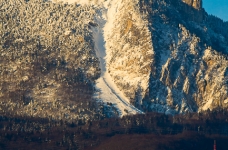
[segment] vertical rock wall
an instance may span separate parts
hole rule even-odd
[[[193,11],[195,17],[202,15],[200,10],[196,10],[182,3],[170,3],[170,1],[158,1],[146,2],[142,3],[142,11],[146,6],[146,10],[151,10],[148,15],[149,27],[151,33],[154,53],[153,57],[152,70],[149,85],[149,95],[144,98],[143,105],[146,110],[169,113],[173,114],[178,113],[184,113],[190,111],[198,111],[217,108],[217,107],[226,108],[228,107],[227,92],[228,87],[227,84],[227,44],[223,35],[218,33],[203,22],[205,20],[197,20],[190,18]],[[193,4],[194,1],[187,1]],[[207,45],[212,45],[212,48]],[[188,9],[192,11],[187,12]]]
[[[135,105],[146,110],[169,113],[184,113],[190,111],[196,111],[216,108],[217,107],[227,107],[228,100],[226,100],[227,95],[226,93],[227,89],[225,73],[227,64],[225,59],[211,63],[213,59],[211,56],[221,57],[221,55],[214,50],[208,51],[208,47],[205,42],[211,43],[209,37],[214,37],[216,40],[219,36],[216,33],[208,32],[205,26],[201,27],[201,23],[203,19],[202,1],[180,1],[172,2],[168,1],[137,1],[123,1],[120,3],[116,3],[116,8],[110,13],[114,19],[107,26],[112,26],[111,30],[106,34],[107,62],[109,72],[117,85],[130,100]],[[223,89],[219,93],[218,89]]]
[[[111,31],[107,32],[106,36],[105,36],[107,52],[107,62],[108,70],[114,81],[117,85],[119,89],[123,91],[125,95],[133,104],[137,105],[141,103],[141,101],[145,94],[148,87],[149,77],[151,70],[151,64],[152,60],[153,50],[151,42],[151,37],[148,28],[148,23],[143,20],[144,16],[140,13],[137,1],[125,0],[117,4],[116,10],[108,12],[110,16],[115,18],[112,21],[108,22],[106,26],[112,26]]]

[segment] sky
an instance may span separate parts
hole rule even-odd
[[[203,0],[203,6],[208,14],[211,14],[216,16],[224,20],[224,21],[228,21],[228,0]]]

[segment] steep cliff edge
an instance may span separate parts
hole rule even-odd
[[[96,54],[99,59],[100,63],[101,73],[100,77],[96,80],[96,91],[94,95],[96,99],[106,103],[110,105],[114,105],[117,109],[119,116],[122,116],[128,114],[130,114],[143,113],[135,107],[129,103],[128,99],[120,89],[115,84],[113,79],[108,71],[108,65],[107,61],[109,57],[110,54],[106,51],[105,45],[105,41],[104,37],[112,27],[112,23],[111,25],[110,23],[113,17],[107,14],[107,10],[111,11],[112,13],[115,12],[116,7],[116,3],[119,1],[117,0],[114,1],[105,2],[109,4],[110,5],[101,5],[100,8],[95,16],[95,20],[98,25],[97,27],[93,27],[92,29],[93,33],[93,37],[95,45]]]
[[[210,17],[202,8],[201,1],[192,1],[191,6],[189,2],[175,1],[145,1],[121,1],[116,9],[116,13],[112,14],[114,19],[109,23],[114,25],[105,37],[107,53],[109,58],[107,59],[109,72],[117,85],[125,94],[136,107],[146,110],[176,114],[174,113],[184,113],[190,111],[199,111],[218,107],[227,108],[227,58],[226,56],[228,51],[226,33],[217,32],[209,23]]]
[[[145,98],[144,105],[152,109],[153,110],[170,113],[180,113],[188,111],[197,111],[211,109],[218,107],[227,108],[227,81],[226,77],[227,59],[227,40],[224,35],[212,29],[208,24],[207,15],[204,11],[192,10],[193,19],[191,17],[185,17],[190,15],[181,9],[184,4],[180,3],[177,5],[167,2],[152,1],[154,3],[141,3],[142,7],[152,8],[153,12],[148,12],[149,23],[152,24],[149,26],[152,37],[152,42],[154,46],[155,56],[154,58],[155,62],[152,66],[156,72],[151,72],[150,85],[150,90],[148,98]],[[201,21],[194,19],[198,14],[203,15]]]
[[[151,40],[151,36],[148,27],[148,22],[142,18],[137,2],[138,1],[126,0],[117,3],[115,14],[112,13],[113,11],[108,12],[108,15],[112,17],[107,23],[106,26],[112,27],[108,29],[104,28],[106,32],[105,34],[107,57],[107,67],[110,74],[114,80],[120,90],[124,92],[125,96],[134,104],[139,107],[142,103],[142,98],[145,97],[146,90],[148,89],[149,76],[150,76],[153,51]]]

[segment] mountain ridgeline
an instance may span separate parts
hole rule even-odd
[[[106,58],[105,56],[106,69],[117,87],[128,100],[130,104],[145,112],[152,111],[170,114],[203,111],[209,109],[222,108],[226,109],[228,105],[228,56],[228,23],[215,16],[208,15],[202,7],[202,0],[103,0],[98,1],[92,0],[85,4],[80,4],[80,0],[75,0],[76,3],[70,3],[42,0],[0,0],[0,54],[0,113],[8,115],[40,117],[58,120],[65,119],[69,121],[76,120],[85,121],[118,116],[118,107],[110,103],[102,103],[95,95],[100,92],[95,86],[98,78],[102,76],[101,62],[94,45],[99,45],[94,37],[94,31],[101,27],[98,18],[106,20],[101,23],[104,24],[102,37],[105,43]],[[119,98],[118,94],[114,92],[115,97]]]

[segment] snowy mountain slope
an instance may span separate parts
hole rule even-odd
[[[17,113],[24,109],[23,114],[39,116],[43,117],[49,113],[56,118],[98,118],[115,116],[111,111],[117,110],[120,116],[128,114],[143,113],[139,110],[163,112],[170,114],[182,113],[228,107],[228,80],[227,65],[228,43],[227,24],[215,17],[209,15],[202,9],[201,0],[196,1],[170,0],[53,0],[53,2],[40,0],[20,1],[4,1],[1,6],[1,15],[4,21],[0,25],[0,32],[2,36],[0,51],[1,51],[0,78],[0,99],[5,102],[1,106],[13,110]],[[107,107],[111,115],[104,115]],[[96,99],[99,105],[93,105]]]
[[[121,4],[119,0],[107,1],[86,1],[74,0],[71,0],[67,1],[63,1],[66,2],[73,3],[75,2],[81,5],[96,5],[97,9],[97,14],[95,14],[95,18],[94,22],[99,25],[96,27],[92,27],[93,35],[95,46],[96,54],[100,61],[101,74],[100,78],[96,80],[96,87],[97,91],[95,94],[95,98],[99,99],[101,101],[106,103],[110,103],[118,109],[120,117],[121,116],[128,114],[142,113],[143,112],[136,108],[131,104],[130,105],[129,99],[119,89],[113,81],[113,79],[110,75],[107,70],[107,63],[109,58],[108,54],[109,55],[106,51],[107,44],[105,44],[105,40],[107,43],[110,39],[105,39],[104,35],[105,36],[112,30],[113,26],[113,16],[116,11],[117,8],[118,10],[118,4]],[[136,80],[140,80],[140,77],[139,79]]]
[[[183,3],[182,1],[170,1],[121,1],[115,3],[116,7],[111,7],[108,11],[112,19],[107,22],[108,28],[105,33],[106,46],[108,55],[107,60],[107,65],[108,71],[118,87],[130,101],[133,104],[139,108],[149,111],[155,111],[174,114],[196,111],[200,111],[220,107],[227,108],[227,79],[226,75],[227,61],[227,41],[226,34],[220,32],[226,28],[220,28],[217,32],[211,24],[208,24],[207,13],[202,9],[201,1],[192,5]],[[220,26],[223,27],[222,22]]]
[[[84,1],[80,4],[95,5],[99,9],[105,7],[103,18],[107,19],[103,29],[103,36],[106,50],[105,67],[111,78],[115,84],[121,91],[126,99],[132,104],[141,109],[174,114],[177,113],[184,113],[190,111],[198,111],[220,107],[227,107],[227,82],[226,71],[227,63],[226,56],[228,49],[226,24],[220,20],[207,14],[202,7],[202,1],[193,1],[177,0],[173,1],[167,0],[162,1],[156,0],[152,1],[144,0],[127,0],[123,1],[111,0],[105,2],[101,0],[99,1]],[[104,84],[105,80],[101,80],[98,85]],[[217,58],[223,58],[218,61]],[[98,57],[101,54],[97,53]]]
[[[148,90],[149,75],[150,75],[153,51],[150,34],[147,26],[148,26],[147,22],[143,20],[138,7],[137,6],[137,1],[128,0],[117,3],[116,2],[116,7],[114,12],[111,10],[115,8],[113,8],[108,11],[108,15],[112,18],[107,24],[110,28],[108,31],[105,26],[107,32],[105,33],[106,45],[108,57],[107,56],[108,70],[112,78],[119,88],[123,91],[126,96],[131,102],[132,104],[140,106],[142,102],[142,99],[145,95],[147,88]]]
[[[108,72],[107,71],[107,63],[106,59],[108,58],[106,51],[104,37],[104,32],[110,30],[109,26],[105,24],[110,21],[108,16],[107,18],[107,8],[103,8],[101,9],[100,9],[95,18],[95,22],[98,23],[98,27],[93,28],[95,46],[97,57],[99,58],[100,62],[101,74],[100,78],[96,81],[96,87],[98,91],[97,95],[99,95],[97,98],[104,102],[108,103],[112,103],[119,111],[119,115],[122,116],[128,114],[142,113],[142,112],[129,103],[129,101],[114,83],[112,78]]]
[[[150,25],[149,27],[152,37],[152,42],[154,46],[155,55],[154,56],[154,63],[152,67],[155,72],[151,72],[150,85],[148,96],[143,101],[145,106],[153,111],[156,111],[170,113],[184,113],[187,111],[199,111],[208,109],[213,109],[217,107],[227,108],[225,101],[227,98],[227,78],[224,73],[227,67],[227,41],[224,35],[227,34],[220,34],[214,30],[211,29],[207,22],[207,15],[202,8],[196,10],[183,3],[172,3],[168,1],[164,2],[158,1],[141,3],[142,9],[146,11],[148,20]]]
[[[97,56],[94,48],[93,35],[91,28],[94,17],[95,9],[91,6],[73,4],[67,5],[63,3],[53,3],[49,1],[38,0],[20,1],[13,1],[3,0],[3,3],[0,3],[1,14],[0,33],[1,37],[0,44],[0,70],[1,74],[0,79],[0,115],[9,115],[37,117],[47,118],[57,120],[77,121],[80,120],[85,123],[88,120],[93,120],[116,116],[115,109],[111,106],[98,102],[93,98],[94,92],[94,81],[99,78],[101,73]]]

